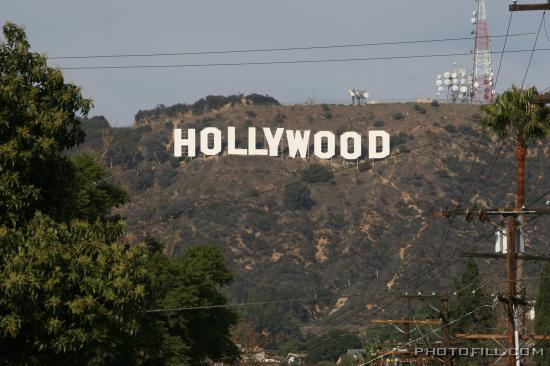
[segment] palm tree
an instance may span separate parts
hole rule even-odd
[[[524,180],[525,174],[525,159],[527,152],[528,143],[537,141],[547,136],[550,132],[550,110],[542,104],[534,103],[534,100],[539,94],[535,87],[524,90],[514,86],[496,98],[495,103],[483,107],[484,114],[482,118],[482,124],[490,129],[499,139],[512,138],[515,143],[515,153],[517,161],[517,185],[516,208],[520,209],[524,206],[525,194]]]

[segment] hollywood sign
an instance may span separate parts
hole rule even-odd
[[[278,127],[274,131],[270,128],[262,128],[265,143],[263,148],[257,148],[257,132],[255,127],[248,127],[248,148],[236,147],[236,127],[227,127],[227,155],[254,156],[269,156],[274,157],[279,156],[279,149],[283,143],[284,147],[283,135],[285,138],[288,149],[288,157],[293,158],[307,158],[312,134],[310,130],[287,130]],[[174,157],[180,157],[185,156],[192,157],[196,156],[197,139],[200,143],[200,152],[206,156],[213,156],[222,153],[222,131],[215,127],[208,127],[201,130],[197,137],[196,129],[188,129],[184,137],[181,129],[174,129]],[[336,154],[336,135],[329,131],[318,131],[313,134],[313,155],[320,159],[332,159]],[[368,132],[368,159],[382,159],[390,155],[390,136],[386,131],[377,130]],[[362,153],[362,136],[356,132],[344,132],[339,136],[340,148],[339,154],[343,159],[350,160],[358,159]],[[186,155],[183,154],[183,148],[186,148]]]

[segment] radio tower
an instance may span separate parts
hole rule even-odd
[[[476,0],[478,4],[477,9],[474,13],[474,17],[472,18],[472,22],[475,27],[474,71],[473,69],[474,91],[472,101],[481,104],[490,103],[493,98],[493,79],[491,55],[489,47],[489,38],[487,22],[486,4],[486,0]]]

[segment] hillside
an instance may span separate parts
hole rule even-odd
[[[97,154],[110,169],[114,180],[121,183],[131,194],[132,202],[120,211],[127,219],[128,239],[138,239],[151,232],[167,241],[167,251],[174,256],[193,244],[215,243],[223,250],[236,279],[228,293],[234,303],[288,299],[320,299],[313,301],[250,307],[243,311],[257,331],[274,341],[301,329],[317,332],[333,327],[354,329],[365,328],[370,317],[388,317],[403,310],[401,306],[390,306],[394,294],[405,291],[429,291],[452,287],[456,274],[462,270],[465,260],[458,255],[460,249],[490,252],[494,250],[493,225],[432,218],[431,210],[460,205],[486,207],[508,204],[513,199],[515,164],[510,143],[500,144],[479,127],[480,110],[478,106],[393,104],[357,106],[327,105],[247,105],[231,103],[204,110],[158,108],[153,111],[141,111],[133,127],[111,128],[103,117],[96,117],[83,121],[89,137],[80,150]],[[371,129],[384,129],[392,136],[391,156],[372,165],[367,161],[354,162],[309,160],[282,158],[225,156],[189,159],[172,158],[172,129],[214,126],[224,129],[227,125],[342,131],[354,130],[365,136]],[[526,182],[529,202],[548,189],[550,177],[542,174],[550,154],[547,144],[529,150]],[[493,278],[503,278],[503,265],[492,260],[478,260],[489,292],[503,290],[505,284]],[[547,252],[550,246],[540,239],[545,230],[541,219],[528,226],[539,230],[527,240],[538,251]],[[533,276],[539,269],[536,263],[526,269]],[[245,144],[244,127],[237,139]],[[354,297],[337,299],[345,293]]]

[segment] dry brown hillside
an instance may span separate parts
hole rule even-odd
[[[277,304],[246,308],[245,312],[258,330],[269,336],[282,336],[301,327],[315,331],[334,326],[346,328],[365,327],[367,318],[389,316],[403,307],[391,305],[395,294],[405,291],[429,291],[451,287],[465,260],[458,255],[460,250],[493,251],[492,224],[467,224],[461,220],[432,219],[430,211],[435,208],[475,205],[485,207],[505,204],[512,201],[514,164],[509,143],[500,144],[479,127],[480,107],[468,105],[440,105],[388,104],[357,106],[328,105],[262,106],[229,105],[197,115],[192,112],[142,115],[133,127],[110,129],[100,117],[85,122],[90,136],[84,150],[103,151],[102,157],[116,179],[131,192],[132,202],[122,210],[127,219],[129,237],[139,238],[151,231],[168,243],[167,251],[174,256],[190,245],[212,243],[223,249],[236,280],[228,292],[232,302],[248,302],[304,298],[318,301]],[[355,130],[366,136],[368,130],[385,129],[392,136],[392,152],[390,157],[372,166],[367,162],[345,164],[342,160],[325,161],[282,158],[225,156],[189,159],[172,158],[172,129],[211,126],[223,128],[229,125],[341,131]],[[527,164],[528,201],[540,196],[550,185],[550,173],[539,179],[550,153],[546,144],[530,149]],[[503,289],[500,267],[489,260],[478,260],[489,293]],[[549,245],[533,234],[527,241],[538,251],[548,251]],[[292,200],[301,199],[310,193],[308,204],[293,206]],[[539,269],[535,262],[526,272],[535,274]],[[545,230],[541,220],[536,222],[539,235]],[[246,144],[246,137],[241,133],[238,140]],[[345,294],[356,294],[349,298],[337,298]]]

